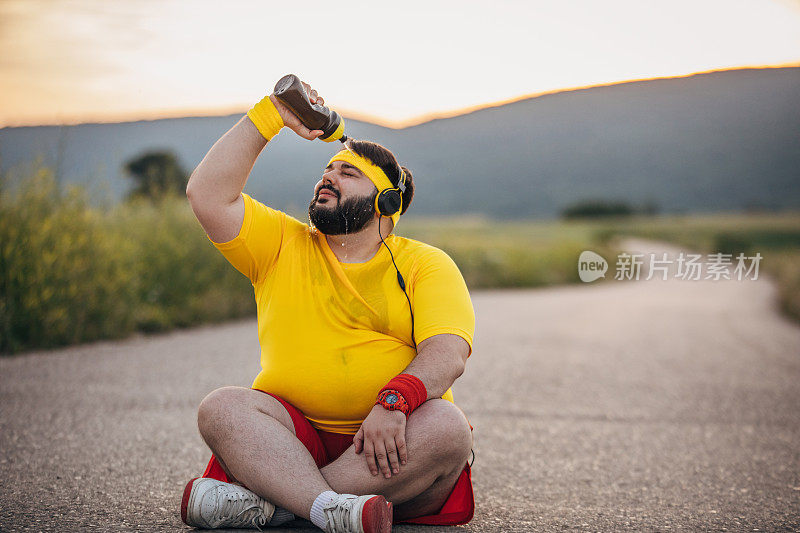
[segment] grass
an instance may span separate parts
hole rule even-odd
[[[578,282],[577,259],[583,250],[590,249],[608,257],[616,253],[608,243],[600,240],[594,223],[548,221],[502,222],[474,217],[453,219],[411,219],[398,225],[398,234],[434,245],[446,251],[459,266],[469,288],[532,287]]]
[[[794,320],[800,321],[800,212],[779,213],[746,213],[728,214],[636,217],[586,221],[528,221],[500,222],[479,218],[441,220],[431,219],[413,219],[398,227],[400,233],[440,246],[453,256],[472,287],[495,287],[536,286],[577,281],[576,263],[580,250],[589,249],[608,259],[618,254],[611,244],[614,237],[631,236],[670,242],[701,253],[762,254],[760,269],[774,280],[779,292],[779,306],[783,312]]]

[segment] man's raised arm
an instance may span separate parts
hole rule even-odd
[[[191,206],[198,220],[212,241],[221,243],[233,239],[238,233],[244,217],[244,202],[241,194],[255,161],[267,142],[250,119],[245,115],[240,121],[222,136],[212,147],[191,175],[186,191]]]
[[[186,191],[191,206],[198,220],[212,241],[220,243],[231,240],[239,233],[244,217],[244,203],[241,193],[258,156],[271,138],[285,125],[302,137],[312,141],[323,133],[319,130],[309,130],[284,106],[271,94],[257,104],[215,143],[190,176]],[[304,83],[312,103],[325,103],[309,85]]]

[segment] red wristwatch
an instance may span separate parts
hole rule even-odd
[[[410,407],[403,396],[397,390],[383,390],[378,396],[375,405],[380,405],[386,409],[392,411],[397,410],[402,412],[407,418],[410,414]]]

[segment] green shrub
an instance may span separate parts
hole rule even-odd
[[[137,250],[131,257],[135,277],[133,286],[138,304],[134,318],[137,329],[144,331],[158,331],[244,315],[254,311],[252,288],[247,280],[226,261],[213,247],[194,217],[184,197],[169,195],[154,201],[145,199],[120,206],[111,221],[111,230]]]
[[[561,213],[562,218],[569,219],[589,219],[615,217],[627,217],[632,215],[636,212],[633,207],[626,203],[621,201],[593,200],[587,200],[565,207]]]
[[[255,310],[251,285],[211,246],[184,198],[169,195],[155,202],[135,201],[106,210],[90,207],[83,189],[75,187],[60,192],[49,169],[40,168],[12,187],[6,176],[0,182],[0,352],[6,353],[35,348],[44,348],[128,335],[136,330],[156,331],[253,314]]]
[[[133,328],[132,316],[128,309],[132,299],[130,288],[131,271],[122,254],[117,253],[113,235],[104,230],[101,215],[87,208],[84,191],[74,188],[61,192],[57,190],[51,171],[41,168],[12,192],[5,184],[0,191],[0,307],[0,351],[9,352],[36,346],[47,347],[129,333]]]
[[[794,248],[773,252],[770,256],[770,261],[768,271],[775,279],[779,290],[779,304],[783,312],[795,320],[800,322],[800,248]]]

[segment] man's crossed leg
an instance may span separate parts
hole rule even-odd
[[[281,402],[271,396],[255,390],[236,387],[226,387],[212,392],[202,401],[198,414],[198,423],[201,434],[231,480],[235,479],[261,498],[300,517],[310,519],[328,531],[342,531],[333,524],[320,524],[320,500],[331,495],[380,495],[393,504],[396,518],[407,519],[436,513],[447,499],[465,465],[472,443],[470,427],[462,412],[450,402],[439,399],[429,400],[413,412],[406,424],[407,464],[400,466],[400,472],[387,478],[381,473],[371,475],[363,453],[357,456],[353,444],[337,459],[320,469],[305,446],[297,439],[291,416]],[[386,525],[386,517],[375,518],[375,531],[387,530],[391,523],[391,512]],[[364,496],[355,505],[375,505],[375,501]],[[362,511],[348,508],[347,514]],[[344,531],[365,531],[358,527]],[[311,511],[316,506],[316,517]]]

